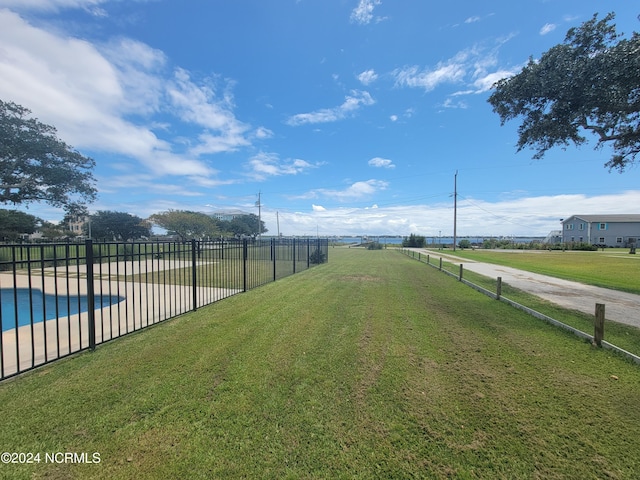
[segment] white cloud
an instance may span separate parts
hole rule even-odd
[[[267,153],[261,152],[250,159],[247,165],[250,172],[249,176],[256,180],[260,181],[273,176],[292,175],[296,175],[318,167],[302,159],[290,159],[285,161],[281,161],[278,155],[274,153]]]
[[[397,87],[403,87],[422,88],[427,92],[431,91],[444,84],[463,84],[465,89],[454,92],[452,96],[475,94],[482,93],[490,90],[494,83],[501,79],[512,76],[522,69],[522,65],[509,69],[499,67],[498,56],[498,48],[511,39],[514,35],[509,36],[499,39],[495,48],[488,50],[481,45],[477,45],[459,52],[448,60],[439,63],[434,67],[407,66],[392,72]],[[459,102],[453,102],[449,100],[443,105],[446,107],[467,108]]]
[[[371,166],[379,168],[386,168],[391,169],[395,168],[395,166],[391,160],[382,158],[380,157],[376,157],[369,160],[368,163]]]
[[[363,106],[368,106],[372,105],[376,102],[367,91],[352,90],[350,94],[346,97],[344,103],[337,107],[323,109],[308,113],[303,113],[294,115],[287,120],[287,124],[293,126],[298,126],[306,124],[324,123],[342,120],[359,109]]]
[[[355,7],[351,14],[350,18],[351,22],[361,24],[361,25],[370,23],[374,18],[373,12],[376,6],[378,6],[382,3],[381,0],[359,0],[357,7]]]
[[[121,93],[121,98],[117,105],[112,103],[114,110],[120,110],[124,113],[131,113],[148,115],[159,112],[164,93],[164,84],[161,76],[165,69],[167,61],[164,53],[145,44],[131,39],[121,38],[99,48],[100,52],[111,65]]]
[[[422,70],[417,66],[411,66],[394,70],[393,74],[396,80],[396,85],[400,86],[424,88],[425,91],[433,91],[439,84],[446,83],[454,83],[462,80],[466,72],[463,65],[455,64],[440,64],[434,69],[428,69]]]
[[[489,13],[491,14],[488,14],[483,17],[477,15],[466,18],[464,21],[465,24],[469,24],[476,23],[482,21],[487,18],[491,17],[495,14],[493,13]]]
[[[373,69],[369,69],[369,70],[364,71],[357,76],[358,80],[365,86],[370,84],[377,80],[378,76]]]
[[[108,178],[100,179],[98,183],[100,193],[116,193],[123,189],[127,189],[133,192],[158,193],[167,194],[173,196],[200,196],[204,195],[202,192],[196,191],[192,188],[188,188],[183,186],[164,182],[159,182],[154,176],[147,174],[125,174],[127,175],[113,176]]]
[[[470,66],[468,62],[471,51],[462,51],[445,62],[439,62],[435,68],[426,68],[422,69],[417,66],[407,66],[403,68],[394,70],[392,74],[395,79],[396,86],[405,87],[423,88],[426,91],[432,91],[441,84],[446,83],[456,83],[462,81],[465,77]]]
[[[442,105],[442,107],[446,108],[455,109],[466,109],[468,108],[468,104],[466,102],[458,100],[459,101],[455,101],[451,98],[447,98]]]
[[[233,104],[229,93],[222,96],[216,95],[215,85],[196,85],[184,69],[176,69],[174,80],[168,87],[167,91],[170,101],[183,121],[193,123],[207,129],[199,136],[201,144],[194,147],[191,152],[196,155],[234,151],[240,147],[250,145],[245,135],[250,126],[239,121],[232,112]],[[212,135],[211,130],[217,133]]]
[[[398,120],[398,116],[396,115],[392,115],[389,117],[392,122],[396,122]]]
[[[473,83],[474,89],[473,93],[482,93],[487,91],[491,89],[494,84],[498,81],[502,79],[510,77],[518,73],[521,69],[521,67],[517,67],[510,70],[499,70],[494,72],[488,73],[485,75],[476,79]]]
[[[16,14],[5,10],[0,10],[0,44],[2,48],[0,58],[0,91],[4,99],[10,99],[37,111],[38,116],[44,119],[57,113],[70,122],[84,121],[87,115],[86,110],[90,110],[90,115],[101,115],[99,112],[121,102],[123,97],[122,87],[119,82],[117,69],[105,59],[93,45],[78,39],[61,37],[31,26]]]
[[[259,127],[255,130],[254,134],[255,138],[260,139],[265,139],[272,138],[274,134],[271,130],[264,127]]]
[[[165,54],[141,42],[125,38],[99,45],[33,26],[15,13],[0,9],[0,97],[28,107],[43,123],[55,125],[61,138],[76,148],[125,156],[136,160],[154,175],[194,176],[203,181],[212,177],[216,172],[199,159],[198,155],[232,151],[250,144],[250,126],[235,118],[230,81],[218,92],[213,81],[196,84],[186,70],[178,68],[168,77]],[[200,141],[184,154],[176,153],[177,140],[169,137],[173,123],[191,123],[202,130],[194,136]],[[94,4],[90,2],[56,2],[55,6],[79,7]],[[270,131],[258,128],[254,137],[267,138]],[[158,137],[153,129],[163,133],[165,138]],[[155,115],[164,115],[160,121],[155,119]],[[34,9],[40,2],[33,2]]]
[[[312,190],[295,198],[299,199],[309,199],[322,197],[340,202],[350,201],[370,197],[379,191],[384,190],[388,187],[389,183],[381,180],[370,179],[366,181],[361,181],[355,182],[344,189],[340,190],[320,188]]]
[[[458,204],[457,235],[462,236],[546,236],[550,231],[560,229],[560,219],[575,214],[598,213],[620,213],[620,205],[636,205],[640,203],[640,190],[590,197],[585,195],[565,195],[517,198],[490,202],[472,199],[461,199]],[[309,213],[287,213],[285,209],[279,209],[280,224],[287,226],[287,234],[315,234],[317,227],[321,235],[407,235],[415,233],[436,239],[440,234],[450,237],[453,233],[453,215],[451,202],[443,203],[369,207],[321,207],[314,205]],[[262,215],[269,229],[275,231],[275,211],[265,210]]]
[[[555,24],[546,23],[541,29],[539,33],[544,36],[553,31],[557,28],[557,25]]]
[[[81,8],[90,11],[103,11],[97,7],[110,0],[0,0],[0,8],[5,7],[15,10],[29,10],[52,11],[57,11],[64,8]]]

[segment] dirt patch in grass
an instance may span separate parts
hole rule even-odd
[[[340,277],[340,280],[354,282],[383,282],[383,278],[369,275],[346,275]]]

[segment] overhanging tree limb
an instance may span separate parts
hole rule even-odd
[[[26,108],[14,103],[0,100],[0,203],[10,203],[17,204],[43,201],[57,207],[73,208],[74,205],[92,202],[96,197],[95,181],[92,174],[95,163],[93,159],[82,155],[57,137],[55,128],[28,116],[32,113]]]
[[[504,125],[508,121],[521,118],[522,122],[518,130],[518,150],[528,147],[537,150],[533,158],[542,158],[548,150],[555,146],[580,145],[588,140],[581,134],[588,130],[598,137],[596,149],[608,143],[613,149],[613,154],[606,166],[621,171],[635,162],[640,149],[640,53],[640,34],[634,33],[628,40],[616,33],[613,12],[600,21],[595,16],[580,26],[569,30],[563,44],[552,47],[536,61],[531,58],[526,66],[515,76],[498,81],[494,86],[494,91],[488,100]]]

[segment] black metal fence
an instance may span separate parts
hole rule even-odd
[[[82,244],[0,245],[0,324],[2,328],[0,339],[0,380],[4,379],[119,337],[228,297],[307,269],[328,260],[328,239],[315,239],[275,239],[173,242],[125,243],[94,243],[89,240]]]

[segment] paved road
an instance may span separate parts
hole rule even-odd
[[[491,278],[502,277],[503,282],[566,308],[576,310],[593,315],[595,311],[595,303],[605,304],[605,318],[609,320],[635,326],[640,328],[640,295],[633,294],[592,286],[498,265],[478,262],[424,249],[412,249],[435,258],[443,257],[444,260],[457,264],[463,263],[463,268]]]

